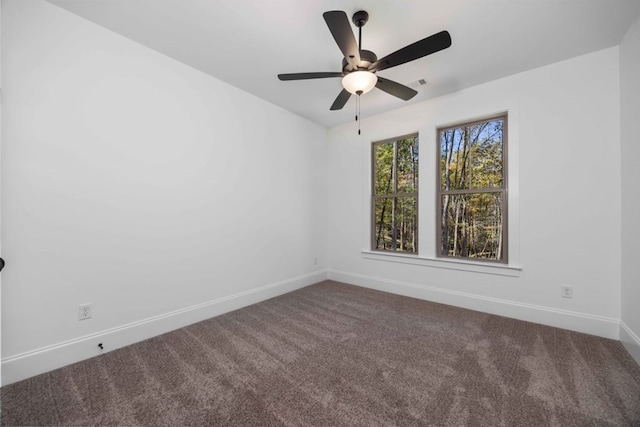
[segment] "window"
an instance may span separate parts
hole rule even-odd
[[[417,254],[418,246],[418,134],[388,140],[376,142],[372,144],[372,222],[372,250]]]
[[[507,116],[505,114],[480,121],[470,122],[438,129],[439,153],[438,184],[437,198],[438,210],[437,227],[439,240],[437,250],[438,256],[482,261],[507,262],[507,227],[506,215],[507,209],[506,154]]]

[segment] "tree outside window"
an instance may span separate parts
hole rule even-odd
[[[407,136],[373,143],[372,148],[373,183],[372,194],[372,214],[373,218],[372,243],[372,250],[411,253],[417,254],[418,246],[418,135]]]
[[[450,257],[482,261],[507,262],[506,236],[507,232],[506,219],[507,188],[506,177],[506,134],[507,114],[484,120],[438,129],[439,150],[438,215],[439,242],[437,254],[443,257]]]

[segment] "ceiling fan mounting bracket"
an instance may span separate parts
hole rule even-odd
[[[369,16],[368,12],[361,10],[362,11],[355,12],[352,17],[352,22],[359,28],[363,26],[368,22]]]
[[[375,53],[371,51],[367,50],[359,50],[360,58],[360,62],[357,68],[352,67],[344,57],[342,63],[342,69],[344,73],[347,73],[359,70],[368,70],[369,66],[377,61],[377,57]]]

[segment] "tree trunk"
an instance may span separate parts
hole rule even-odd
[[[443,133],[445,142],[446,155],[444,169],[445,181],[445,191],[449,191],[451,187],[451,173],[450,168],[453,155],[453,142],[455,139],[455,129],[454,129],[449,139],[447,131]],[[442,250],[442,255],[448,255],[449,251],[449,236],[447,224],[447,214],[449,209],[450,199],[449,194],[446,194],[443,201],[441,215]],[[438,185],[443,185],[439,181]],[[440,181],[442,177],[439,177]]]

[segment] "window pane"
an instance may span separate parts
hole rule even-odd
[[[374,176],[375,181],[374,186],[376,195],[393,193],[393,178],[392,174],[393,168],[393,142],[374,145],[375,177]]]
[[[385,250],[401,252],[416,252],[417,246],[417,226],[418,222],[417,211],[417,197],[401,197],[397,198],[379,198],[375,200],[375,210],[374,249],[379,250]]]
[[[471,147],[470,163],[471,167],[470,188],[501,188],[503,185],[503,120],[500,119],[472,126],[470,132],[473,143]]]
[[[440,137],[441,189],[445,191],[454,190],[492,188],[499,188],[503,186],[503,118],[442,131]]]
[[[417,225],[418,221],[417,210],[417,197],[403,197],[397,199],[397,213],[396,217],[397,237],[397,251],[406,252],[416,252],[417,234]]]
[[[447,190],[464,189],[468,187],[468,172],[469,140],[466,126],[441,132],[440,140],[441,182],[441,186],[442,190]]]
[[[442,205],[442,219],[441,254],[446,256],[474,258],[479,259],[502,260],[503,256],[502,242],[503,238],[503,192],[458,195],[443,195],[441,199]]]
[[[399,140],[398,142],[397,155],[397,170],[398,182],[397,193],[414,193],[417,191],[418,175],[418,141],[416,137]]]
[[[375,213],[374,230],[374,241],[373,243],[374,249],[381,250],[393,250],[393,226],[392,222],[393,218],[393,198],[380,198],[375,200],[374,215]]]

